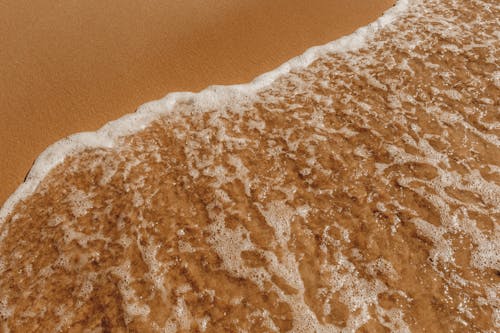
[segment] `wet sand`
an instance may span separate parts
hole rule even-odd
[[[326,0],[230,1],[226,0],[144,1],[45,1],[8,0],[0,4],[0,34],[3,38],[0,53],[0,163],[0,203],[4,202],[22,181],[37,156],[50,144],[72,133],[95,130],[107,122],[134,111],[141,103],[160,98],[172,91],[198,91],[209,85],[242,83],[270,70],[314,45],[326,43],[374,20],[393,4],[394,0]]]
[[[474,0],[457,7],[454,0],[403,0],[377,23],[378,30],[365,29],[339,43],[308,51],[291,71],[272,72],[266,83],[215,89],[148,104],[138,113],[81,139],[58,145],[59,151],[41,158],[10,209],[0,209],[0,332],[60,331],[167,332],[498,332],[500,327],[500,168],[499,69],[497,22],[500,8],[494,0]],[[56,166],[52,162],[58,154],[67,158]],[[67,146],[79,149],[67,155]]]

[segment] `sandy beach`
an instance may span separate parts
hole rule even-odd
[[[496,0],[398,0],[395,6],[368,25],[343,38],[310,49],[246,84],[210,87],[196,93],[174,93],[148,103],[95,131],[71,136],[52,145],[39,156],[26,179],[0,209],[0,332],[240,332],[341,333],[498,332],[500,328],[500,69],[498,26],[500,6]],[[63,84],[59,89],[80,98],[73,106],[82,112],[60,109],[61,129],[81,125],[78,116],[100,114],[92,100],[115,110],[125,109],[132,97],[142,94],[134,68],[151,68],[142,82],[154,92],[160,82],[173,67],[190,90],[205,78],[210,84],[249,80],[250,70],[241,68],[243,63],[255,69],[272,65],[278,45],[289,44],[310,26],[296,29],[301,17],[318,19],[311,4],[295,7],[296,16],[284,9],[293,2],[282,2],[273,19],[281,25],[263,28],[274,9],[262,1],[259,14],[244,4],[239,9],[213,2],[202,14],[195,4],[189,9],[204,26],[190,25],[191,36],[203,46],[203,51],[180,52],[181,59],[209,55],[201,66],[172,66],[158,51],[168,43],[152,42],[128,10],[105,8],[128,21],[130,35],[112,35],[124,28],[111,19],[99,31],[108,31],[118,48],[131,44],[136,51],[114,59],[97,56],[87,64],[87,76],[70,75],[69,66],[55,72],[62,80],[46,81],[49,88],[78,76],[88,79],[86,90]],[[263,29],[262,36],[274,49],[261,59],[258,45],[241,40],[244,35],[255,37],[253,25]],[[56,9],[84,31],[96,15],[94,7],[85,19],[63,7]],[[33,14],[34,23],[46,27],[45,36],[50,35],[50,19]],[[105,49],[103,43],[79,41],[93,51]],[[154,27],[167,18],[150,8]],[[115,68],[106,81],[90,80],[110,68]],[[211,14],[223,12],[234,21],[210,20]],[[175,27],[186,23],[186,18],[171,14]],[[67,63],[80,64],[79,53],[74,50]],[[40,51],[37,67],[51,57]],[[65,38],[51,38],[54,50]],[[74,42],[78,30],[65,36]],[[29,119],[29,132],[38,127]],[[219,51],[226,41],[228,52]],[[102,59],[107,59],[117,67],[108,66]],[[117,94],[98,94],[110,89]]]
[[[4,202],[22,181],[36,157],[52,143],[72,133],[96,130],[107,122],[134,111],[141,103],[160,98],[171,91],[197,91],[214,84],[231,84],[248,82],[255,77],[276,67],[310,47],[331,41],[373,21],[393,4],[395,0],[314,0],[310,1],[290,0],[266,1],[191,0],[179,1],[96,0],[86,1],[9,1],[0,2],[0,34],[3,38],[0,53],[0,144],[0,203]]]

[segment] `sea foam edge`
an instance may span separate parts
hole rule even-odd
[[[267,86],[283,75],[297,69],[304,68],[326,53],[354,51],[364,46],[367,41],[380,29],[390,24],[409,8],[410,4],[417,0],[398,0],[394,6],[389,9],[375,21],[358,29],[351,34],[347,35],[323,45],[311,47],[302,54],[291,59],[273,70],[260,75],[248,83],[233,85],[212,85],[199,92],[173,92],[160,99],[148,102],[138,107],[135,112],[109,122],[95,132],[82,132],[71,135],[52,144],[38,156],[24,181],[5,202],[0,210],[0,227],[5,221],[17,203],[32,194],[48,173],[68,156],[88,148],[112,148],[120,137],[135,133],[145,128],[153,121],[172,110],[176,103],[182,100],[208,101],[212,103],[220,103],[225,96],[230,96],[232,92],[243,92],[247,94],[257,91]]]

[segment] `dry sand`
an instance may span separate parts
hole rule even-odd
[[[313,0],[239,1],[217,0],[154,0],[146,2],[136,0],[44,1],[8,0],[0,3],[0,35],[2,39],[0,77],[0,202],[4,202],[20,183],[36,157],[50,144],[72,133],[95,130],[107,122],[134,111],[136,107],[147,101],[159,98],[172,91],[197,91],[213,84],[231,84],[245,82],[260,74],[272,69],[311,46],[328,42],[374,20],[393,4],[394,0]]]
[[[104,135],[86,136],[87,149],[75,152],[46,173],[37,163],[39,185],[20,200],[7,215],[0,211],[0,332],[62,331],[149,332],[498,332],[500,327],[500,121],[500,42],[497,31],[500,8],[496,0],[471,0],[456,6],[455,0],[416,0],[399,2],[398,9],[385,16],[381,28],[357,48],[345,49],[323,47],[313,62],[283,74],[265,85],[179,96],[174,105],[164,101],[150,104],[130,123],[137,132],[120,135],[115,122],[112,146]],[[145,124],[146,114],[155,116],[155,121]],[[25,189],[37,183],[30,179]]]

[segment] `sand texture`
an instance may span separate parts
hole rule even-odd
[[[0,199],[0,206],[22,181],[36,157],[52,143],[72,133],[96,130],[107,122],[134,111],[141,103],[160,98],[172,91],[198,91],[210,85],[247,82],[264,72],[271,70],[310,47],[331,41],[373,21],[393,4],[394,0],[181,0],[36,0],[5,0],[0,2]]]
[[[209,100],[186,96],[139,132],[118,138],[113,147],[89,148],[69,156],[47,174],[33,193],[19,201],[0,227],[0,329],[18,332],[33,331],[172,332],[497,332],[500,328],[500,137],[499,2],[492,0],[413,0],[399,19],[381,29],[360,49],[326,53],[305,68],[293,70],[254,92],[220,90],[224,98]]]

